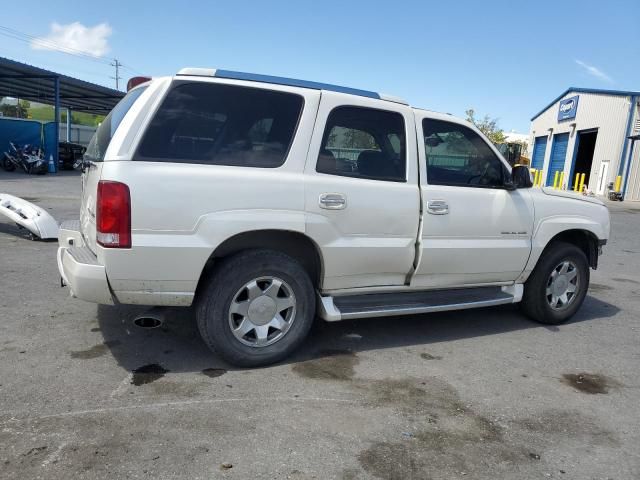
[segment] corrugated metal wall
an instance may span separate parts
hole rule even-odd
[[[92,127],[81,125],[71,124],[71,142],[76,143],[87,146],[96,130],[97,127]],[[60,122],[59,125],[59,137],[61,141],[66,140],[66,123]]]
[[[635,142],[634,150],[632,154],[630,165],[630,170],[627,183],[625,190],[625,200],[636,201],[640,201],[640,139]],[[640,134],[640,106],[636,105],[635,114],[632,125],[633,125],[631,134],[635,136]]]
[[[630,102],[630,97],[587,93],[575,93],[569,92],[561,99],[551,106],[531,123],[530,133],[531,137],[538,137],[544,135],[549,136],[549,128],[553,128],[552,135],[566,132],[570,134],[569,142],[565,164],[565,184],[572,185],[574,180],[569,178],[577,135],[579,131],[597,128],[598,132],[588,188],[594,191],[599,182],[600,163],[604,160],[608,160],[610,164],[608,171],[606,183],[614,181],[618,171],[618,167],[626,132]],[[576,118],[558,123],[557,119],[560,100],[571,97],[579,94],[579,99]],[[548,170],[551,148],[551,138],[549,137],[544,163],[545,179]],[[576,123],[575,129],[570,125]]]
[[[625,200],[634,201],[640,201],[640,141],[636,141],[633,154],[630,174],[628,180],[628,185],[625,194]]]

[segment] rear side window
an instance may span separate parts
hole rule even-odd
[[[303,106],[303,98],[295,94],[260,89],[199,82],[187,83],[181,82],[174,85],[167,95],[144,135],[134,160],[158,161],[272,168],[282,166],[292,142]]]
[[[99,126],[93,136],[88,146],[84,156],[88,160],[96,162],[100,162],[104,160],[104,155],[111,140],[122,120],[126,114],[135,102],[146,89],[148,87],[144,86],[130,91],[111,111]]]
[[[405,136],[404,119],[400,113],[360,107],[339,107],[332,110],[328,118],[317,162],[316,171],[320,173],[388,181],[405,181],[406,164],[405,155]]]

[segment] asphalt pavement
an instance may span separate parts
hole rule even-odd
[[[200,479],[638,479],[640,473],[640,209],[629,203],[611,204],[612,234],[582,309],[569,323],[554,328],[529,322],[514,306],[436,314],[327,323],[318,320],[309,339],[295,356],[276,366],[258,369],[234,369],[209,352],[197,333],[191,310],[99,306],[71,298],[60,285],[55,259],[56,242],[33,241],[4,217],[0,217],[0,479],[95,479],[99,478]],[[0,192],[22,196],[48,209],[59,221],[78,217],[80,181],[76,174],[36,177],[0,171]],[[141,328],[132,322],[140,315],[150,315],[163,322],[156,328]]]

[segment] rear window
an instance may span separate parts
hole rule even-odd
[[[144,135],[134,160],[158,161],[272,168],[282,166],[292,142],[303,106],[303,98],[296,94],[236,86],[198,82],[177,82],[167,95]]]
[[[104,160],[104,155],[111,140],[122,120],[131,107],[144,91],[148,88],[145,86],[130,91],[111,111],[99,126],[93,136],[84,155],[85,159],[96,162],[100,162]]]

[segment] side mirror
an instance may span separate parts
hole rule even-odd
[[[511,182],[515,188],[529,188],[533,187],[533,183],[530,171],[528,167],[523,165],[517,165],[512,168],[511,175]]]

